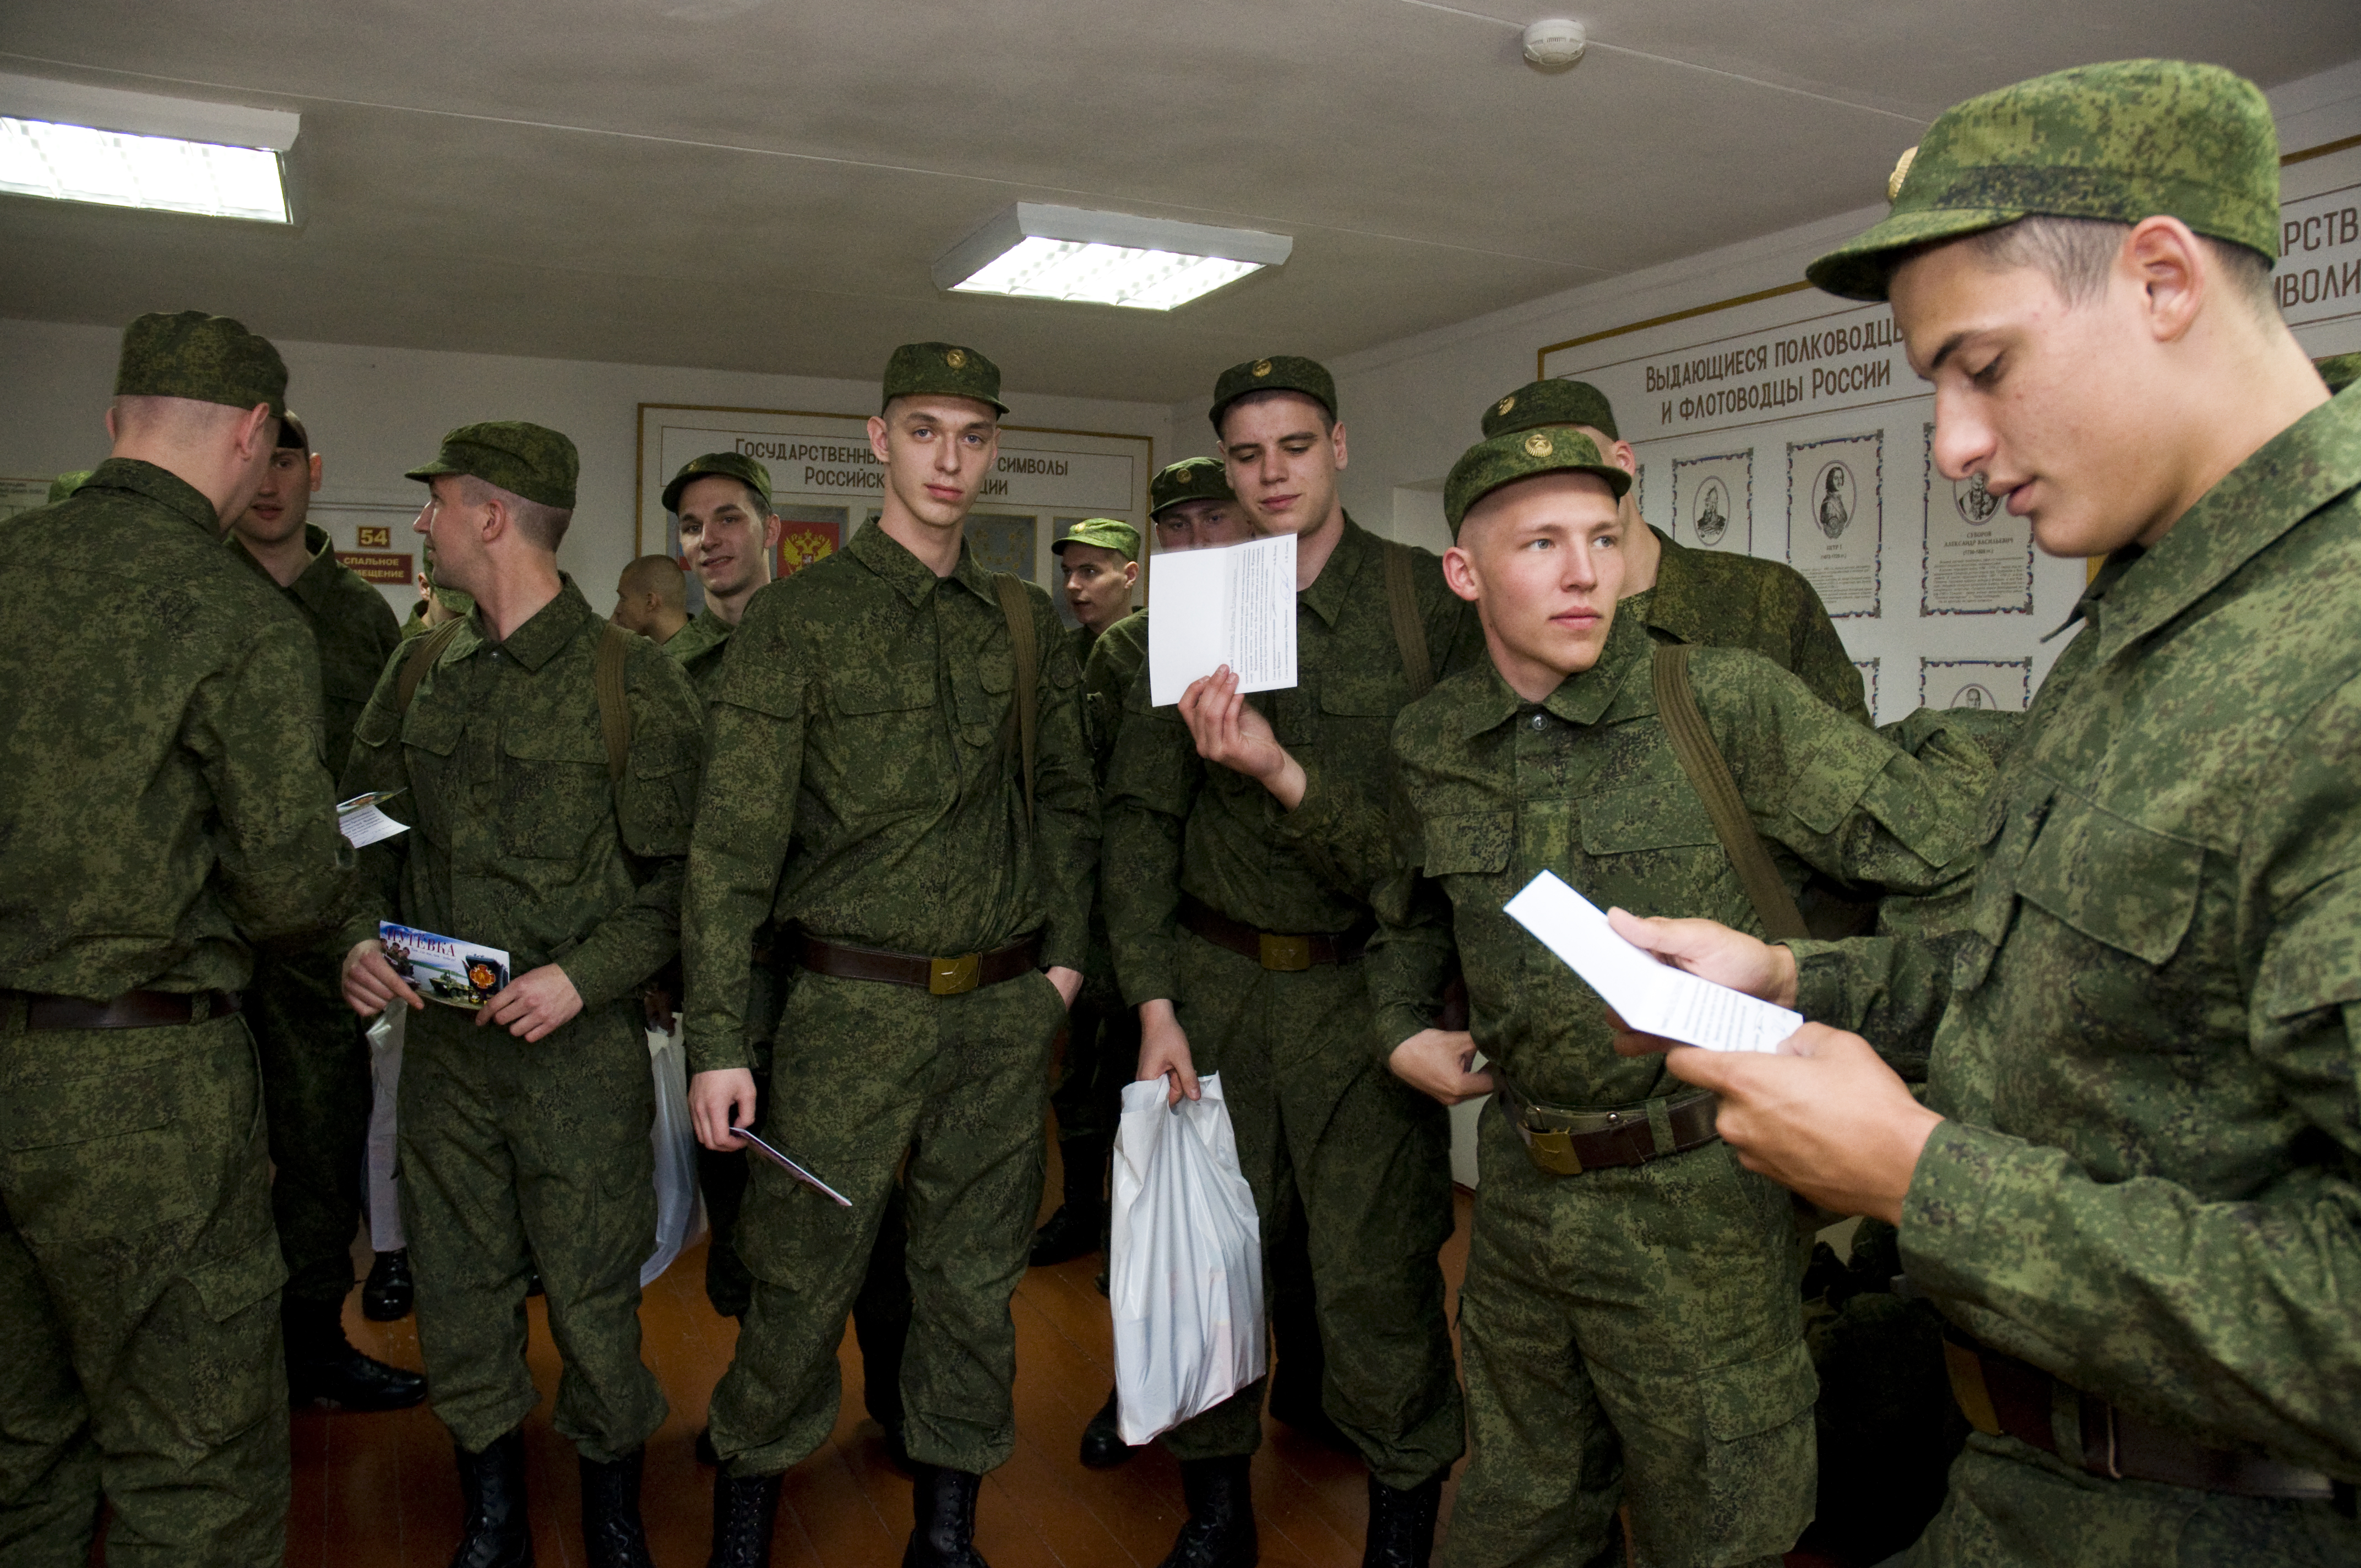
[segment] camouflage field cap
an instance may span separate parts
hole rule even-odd
[[[1278,356],[1239,363],[1226,369],[1217,379],[1209,417],[1218,434],[1225,409],[1239,399],[1253,393],[1272,390],[1292,391],[1313,399],[1325,408],[1333,419],[1337,416],[1337,399],[1333,377],[1323,366],[1307,357]]]
[[[279,353],[270,343],[231,318],[186,311],[175,313],[148,313],[137,318],[124,331],[115,391],[116,396],[168,396],[247,409],[267,403],[275,416],[283,414],[288,371]]]
[[[308,456],[311,451],[307,430],[302,422],[291,408],[281,411],[280,427],[277,445],[280,449],[291,449],[302,452]]]
[[[405,477],[423,482],[442,475],[467,475],[542,505],[569,510],[575,506],[579,456],[574,443],[561,433],[527,422],[489,422],[460,427],[445,434],[435,460],[407,472]]]
[[[1225,465],[1217,458],[1200,456],[1180,460],[1159,470],[1150,480],[1149,493],[1151,519],[1167,508],[1185,500],[1204,499],[1235,502],[1235,494],[1227,480]]]
[[[71,496],[92,477],[93,469],[60,473],[51,482],[48,490],[45,504],[55,505]]]
[[[984,401],[1004,415],[1009,409],[1000,399],[1001,372],[995,364],[973,349],[944,343],[929,342],[900,345],[894,351],[884,377],[881,410],[896,398],[916,395],[953,395]]]
[[[2276,258],[2279,200],[2278,137],[2268,105],[2254,84],[2218,66],[2150,60],[2091,65],[2039,77],[1959,104],[1940,116],[1916,148],[1905,153],[1887,183],[1890,215],[1865,233],[1810,264],[1806,277],[1819,289],[1850,299],[1885,300],[1892,266],[1910,248],[1994,228],[2031,214],[2135,224],[2153,214],[2178,217],[2193,231]]]
[[[2332,393],[2339,393],[2361,378],[2361,351],[2315,359],[2314,365]]]
[[[1052,553],[1061,556],[1066,546],[1074,543],[1116,551],[1128,559],[1137,559],[1140,542],[1138,531],[1130,523],[1109,518],[1092,518],[1074,522],[1051,545]]]
[[[1556,378],[1531,382],[1488,406],[1480,421],[1485,437],[1555,425],[1580,425],[1595,428],[1615,441],[1621,439],[1607,396],[1589,383]]]
[[[1488,494],[1515,481],[1551,472],[1584,472],[1604,479],[1618,500],[1631,488],[1631,475],[1606,461],[1588,436],[1562,425],[1518,433],[1505,433],[1469,447],[1454,466],[1445,483],[1445,513],[1455,540],[1469,510]]]
[[[766,467],[757,460],[738,452],[718,452],[700,455],[688,461],[666,485],[661,499],[666,511],[677,513],[681,493],[696,479],[710,476],[724,477],[742,482],[757,491],[765,515],[771,509],[772,485]]]

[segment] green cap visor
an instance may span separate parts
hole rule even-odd
[[[1069,543],[1116,551],[1127,559],[1137,559],[1140,542],[1138,531],[1128,522],[1108,518],[1091,518],[1077,522],[1051,544],[1052,553],[1061,556]]]
[[[579,456],[572,441],[561,433],[527,422],[488,422],[455,429],[445,437],[435,460],[407,472],[405,477],[424,482],[445,475],[467,475],[542,505],[568,510],[575,506]]]
[[[681,494],[699,477],[720,477],[737,480],[752,488],[760,497],[762,510],[767,516],[772,507],[772,487],[767,469],[763,464],[739,452],[721,452],[698,455],[684,466],[662,491],[662,504],[666,511],[677,514]]]

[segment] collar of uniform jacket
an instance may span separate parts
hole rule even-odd
[[[1645,630],[1649,620],[1644,592],[1621,602],[1598,661],[1589,669],[1568,676],[1538,706],[1571,725],[1586,727],[1598,723],[1608,711],[1634,668],[1645,664],[1654,644]],[[1462,706],[1462,733],[1470,740],[1514,718],[1530,705],[1510,687],[1488,658],[1484,665],[1487,680]]]
[[[1697,553],[1648,524],[1659,542],[1660,554],[1656,577],[1644,617],[1647,624],[1665,630],[1683,643],[1710,645],[1719,641],[1720,622],[1715,607],[1702,601],[1692,562]],[[1719,614],[1726,617],[1726,607]]]
[[[479,608],[468,617],[469,629],[478,646],[494,650],[508,656],[528,672],[537,672],[542,665],[569,645],[585,622],[596,619],[586,598],[569,574],[560,573],[561,589],[558,595],[511,634],[504,642],[494,643],[487,633]],[[455,647],[452,657],[466,657],[475,650]]]
[[[894,587],[914,607],[925,604],[939,581],[951,580],[960,582],[989,605],[998,603],[989,573],[975,561],[970,544],[963,537],[958,564],[949,579],[938,579],[932,570],[874,521],[858,531],[844,551]]]
[[[324,610],[333,596],[333,587],[338,568],[328,535],[319,526],[305,524],[305,541],[311,558],[295,581],[284,589],[315,611]],[[265,566],[233,532],[228,537],[227,545],[254,571],[278,586]]]
[[[1313,584],[1299,591],[1298,603],[1312,609],[1325,625],[1333,629],[1366,563],[1376,554],[1378,547],[1374,538],[1345,514],[1342,536]]]
[[[111,488],[128,490],[150,499],[184,516],[212,537],[219,538],[223,531],[216,509],[201,492],[170,471],[142,460],[111,457],[102,462],[79,489]]]
[[[2159,541],[2106,589],[2097,626],[2101,640],[2093,659],[2103,663],[2162,626],[2215,588],[2260,552],[2326,504],[2361,484],[2361,400],[2347,393],[2312,410],[2262,446],[2197,501]]]

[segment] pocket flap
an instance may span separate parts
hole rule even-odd
[[[984,690],[996,694],[1011,692],[1015,685],[1015,663],[1013,655],[987,652],[977,660],[976,670],[979,682]]]
[[[1832,832],[1854,807],[1872,782],[1893,759],[1865,746],[1840,755],[1817,758],[1807,763],[1789,792],[1786,806],[1789,812],[1814,833],[1823,835]]]
[[[401,732],[403,743],[442,757],[448,757],[456,748],[466,723],[467,714],[456,704],[417,702],[403,718]]]
[[[1620,788],[1590,795],[1579,802],[1583,847],[1588,854],[1602,855],[1653,850],[1719,845],[1719,839],[1709,815],[1685,776],[1675,776],[1652,786]]]
[[[1499,873],[1508,868],[1515,842],[1515,817],[1510,812],[1477,812],[1430,817],[1425,823],[1425,871],[1429,876]]]
[[[603,732],[595,708],[591,709],[588,725],[574,723],[525,725],[503,728],[502,747],[508,755],[524,761],[607,766],[608,754]]]
[[[934,705],[937,696],[933,669],[929,666],[902,670],[848,670],[836,673],[831,681],[829,695],[835,708],[851,716],[919,709]]]
[[[1709,1436],[1717,1441],[1731,1442],[1772,1431],[1809,1411],[1817,1398],[1818,1381],[1806,1343],[1800,1339],[1784,1349],[1752,1361],[1733,1364],[1697,1375],[1703,1422]]]
[[[2176,952],[2192,920],[2200,889],[2204,847],[2142,826],[2060,790],[2018,869],[2015,889],[2024,900],[2092,939],[2136,957],[2152,967],[2163,965]]]
[[[197,1292],[208,1317],[219,1323],[280,1288],[288,1277],[276,1231],[266,1230],[258,1238],[223,1255],[186,1270],[183,1276]]]

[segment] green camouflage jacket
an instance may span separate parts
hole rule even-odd
[[[1468,983],[1476,1043],[1528,1097],[1572,1108],[1620,1106],[1678,1089],[1657,1058],[1624,1058],[1613,1053],[1603,1003],[1588,987],[1501,909],[1532,877],[1548,869],[1598,905],[1648,916],[1709,917],[1759,935],[1763,928],[1657,715],[1644,595],[1623,600],[1598,665],[1569,677],[1540,705],[1521,701],[1487,661],[1451,678],[1403,713],[1394,729],[1396,869],[1378,890],[1380,930],[1368,959],[1381,1057],[1434,1015],[1455,938]],[[1799,891],[1813,868],[1854,887],[1928,894],[1969,874],[1976,810],[1992,775],[1982,751],[1964,748],[1942,769],[1918,761],[1817,698],[1800,679],[1748,651],[1698,648],[1689,663],[1697,701],[1790,893]]]
[[[1119,977],[1129,1005],[1171,996],[1179,898],[1183,892],[1236,920],[1263,930],[1286,933],[1343,933],[1368,917],[1370,894],[1391,862],[1386,815],[1391,725],[1411,696],[1385,586],[1383,543],[1346,518],[1342,537],[1315,582],[1298,595],[1298,686],[1248,697],[1307,773],[1307,793],[1291,814],[1253,778],[1202,763],[1177,707],[1151,707],[1145,667],[1132,683],[1106,780],[1107,863],[1102,881]],[[1475,609],[1445,587],[1438,557],[1419,550],[1413,578],[1432,664],[1446,672],[1486,657]]]
[[[1871,723],[1861,676],[1815,590],[1801,574],[1784,564],[1744,554],[1690,548],[1653,529],[1662,550],[1655,583],[1645,600],[1644,620],[1658,641],[1713,647],[1748,649],[1797,675],[1820,700],[1864,724]]]
[[[280,594],[225,554],[214,505],[177,476],[141,461],[111,458],[68,500],[20,515],[0,535],[0,987],[103,999],[142,987],[175,992],[242,989],[251,976],[250,940],[296,937],[335,922],[351,881],[351,861],[335,824],[333,781],[324,763],[319,656],[302,620]]]
[[[710,751],[686,899],[686,1040],[692,1072],[746,1066],[741,1007],[752,935],[765,915],[820,938],[917,954],[952,956],[994,949],[1038,930],[1045,965],[1084,968],[1098,840],[1095,795],[1082,733],[1079,672],[1046,591],[1026,586],[1043,663],[1038,687],[1035,819],[1027,821],[1015,711],[1015,656],[991,576],[963,546],[957,570],[942,580],[874,524],[838,553],[754,595],[709,707]]]
[[[2361,1326],[2351,1287],[2361,1271],[2361,393],[2349,391],[2285,431],[2218,484],[2144,556],[2111,563],[2083,599],[2085,624],[2044,683],[1984,813],[1985,861],[1957,954],[1910,939],[1799,945],[1799,1007],[1906,1058],[1932,1047],[1927,1102],[1949,1117],[1926,1144],[1903,1209],[1902,1257],[1914,1282],[1972,1334],[2076,1386],[2217,1445],[2246,1448],[2345,1478],[2361,1477]]]
[[[383,597],[357,574],[338,562],[326,532],[307,523],[305,539],[313,558],[293,583],[282,590],[233,532],[231,549],[267,583],[285,595],[303,619],[318,648],[324,715],[327,765],[332,774],[341,778],[354,730],[393,650],[402,641],[401,626]]]
[[[1083,667],[1084,728],[1099,781],[1103,787],[1120,729],[1126,696],[1148,659],[1148,612],[1144,608],[1116,621],[1092,642]]]
[[[683,669],[700,699],[710,701],[734,628],[707,609],[660,646]]]
[[[514,974],[558,962],[589,1008],[631,993],[677,950],[679,895],[699,778],[701,740],[697,706],[685,676],[654,645],[632,636],[624,671],[631,729],[629,759],[620,784],[612,780],[595,683],[595,656],[606,627],[568,576],[561,593],[500,644],[489,641],[479,611],[471,615],[420,683],[406,715],[398,708],[399,661],[389,664],[357,728],[342,786],[346,795],[406,789],[381,808],[414,829],[360,852],[370,905],[343,933],[346,944],[375,935],[380,918],[508,950]]]

